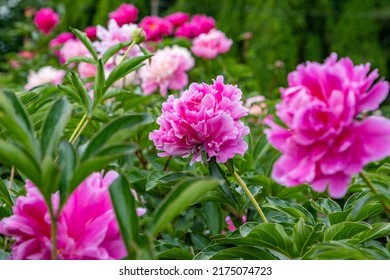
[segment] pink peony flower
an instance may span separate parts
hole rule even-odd
[[[59,22],[59,18],[58,14],[54,12],[51,8],[42,8],[35,14],[34,21],[35,26],[36,25],[37,29],[44,33],[44,34],[48,34],[57,26]]]
[[[216,29],[212,29],[207,33],[201,34],[193,40],[193,44],[191,48],[192,51],[196,56],[201,57],[208,59],[214,58],[219,54],[225,53],[229,51],[232,44],[232,40],[227,38],[224,33]]]
[[[149,41],[159,41],[163,38],[162,37],[167,35],[171,35],[173,31],[173,27],[171,23],[167,20],[159,17],[157,16],[145,16],[141,21],[139,25],[140,28],[143,28],[146,34],[146,40]]]
[[[249,115],[258,116],[263,115],[266,111],[267,113],[267,106],[265,102],[264,104],[265,98],[265,97],[260,95],[259,96],[251,97],[246,100],[245,107],[249,109]]]
[[[59,53],[60,62],[64,64],[65,63],[71,58],[73,57],[82,56],[90,56],[88,49],[84,46],[82,42],[77,39],[72,39],[67,41],[66,41],[60,50]]]
[[[84,31],[89,39],[92,41],[97,39],[97,27],[95,26],[88,26]]]
[[[59,34],[53,39],[49,42],[49,47],[57,57],[58,55],[59,57],[60,53],[59,48],[66,42],[75,38],[74,34],[70,32],[63,32]]]
[[[240,120],[240,118],[247,115],[248,110],[242,106],[242,92],[237,86],[229,85],[225,85],[222,76],[218,76],[212,85],[194,83],[190,85],[189,89],[183,92],[178,99],[173,96],[169,96],[167,102],[163,103],[162,114],[156,121],[160,125],[159,129],[150,133],[149,137],[154,143],[157,149],[162,151],[158,156],[175,156],[188,157],[192,155],[191,165],[196,161],[203,162],[202,153],[206,152],[209,161],[211,157],[216,157],[217,162],[224,163],[237,154],[243,155],[247,149],[247,145],[242,137],[249,134],[249,128],[244,125]]]
[[[118,25],[115,20],[110,20],[108,24],[108,28],[106,29],[101,26],[97,26],[97,36],[100,41],[96,41],[92,44],[98,52],[103,53],[113,46],[123,42],[129,42],[132,38],[132,33],[137,29],[137,25],[133,24],[125,24],[121,26]],[[138,46],[134,46],[128,56],[136,56],[142,53]],[[121,52],[124,53],[124,50]]]
[[[177,13],[173,13],[165,17],[166,20],[170,22],[173,26],[177,27],[182,25],[189,20],[190,16],[186,13],[182,12],[175,12]]]
[[[115,20],[118,25],[121,26],[125,24],[133,23],[137,20],[138,14],[138,10],[135,6],[131,4],[124,3],[119,6],[119,8],[109,14],[109,18]]]
[[[148,63],[140,69],[140,76],[142,83],[142,87],[144,94],[150,94],[159,89],[162,96],[166,96],[168,89],[180,90],[188,84],[188,78],[186,71],[190,70],[194,65],[194,60],[189,51],[183,47],[175,46],[170,47],[166,47],[162,50],[158,50],[152,58],[150,64]]]
[[[56,85],[61,84],[65,75],[65,71],[56,69],[50,66],[46,66],[39,69],[38,72],[32,71],[29,72],[28,78],[28,82],[25,86],[25,90],[29,90],[35,87],[46,84],[51,84]]]
[[[96,76],[96,72],[97,70],[96,65],[90,64],[85,62],[81,62],[78,66],[78,72],[81,78],[85,78],[92,77]]]
[[[83,259],[120,259],[126,256],[125,246],[122,240],[111,201],[108,189],[111,184],[118,176],[116,172],[110,171],[103,177],[101,173],[94,173],[84,180],[69,198],[58,219],[57,230],[58,258],[78,260]],[[12,259],[50,259],[51,245],[51,222],[48,210],[43,197],[39,191],[31,182],[27,181],[26,186],[27,192],[26,196],[17,198],[13,211],[13,215],[0,221],[0,234],[13,237],[16,241],[12,249]],[[53,204],[58,208],[59,194],[58,192],[52,196]]]
[[[215,20],[211,17],[205,16],[207,15],[198,14],[193,16],[190,22],[187,22],[180,26],[176,31],[175,35],[178,37],[184,37],[190,39],[190,40],[195,38],[201,34],[206,33],[208,33],[211,29],[215,28]]]
[[[278,116],[285,124],[287,128],[281,127],[269,119],[265,122],[271,127],[265,132],[273,146],[281,151],[282,155],[274,166],[273,177],[279,183],[289,187],[307,183],[311,184],[312,188],[319,192],[325,191],[327,186],[331,197],[339,198],[344,196],[352,176],[360,172],[367,163],[385,158],[390,155],[390,120],[380,117],[371,116],[366,118],[361,118],[363,112],[370,110],[376,110],[388,94],[389,86],[388,82],[381,80],[373,83],[379,77],[377,69],[370,72],[370,64],[359,65],[355,66],[349,58],[343,58],[337,61],[337,56],[334,52],[324,63],[310,62],[298,66],[288,77],[288,88],[281,89],[282,97],[282,102],[276,106]]]

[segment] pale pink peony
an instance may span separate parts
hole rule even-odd
[[[66,41],[60,50],[59,53],[60,62],[63,64],[67,62],[70,58],[81,56],[90,56],[90,54],[88,50],[79,39],[72,39],[67,41]]]
[[[41,68],[36,72],[34,71],[30,71],[28,77],[28,82],[25,86],[25,90],[29,90],[35,87],[46,84],[51,84],[56,85],[61,84],[63,80],[66,73],[64,70],[59,70],[54,68],[50,66],[45,66]]]
[[[177,27],[182,25],[189,20],[190,16],[186,13],[182,12],[177,12],[170,14],[165,17],[165,19],[169,21],[173,26]]]
[[[97,69],[96,65],[87,63],[85,62],[81,62],[78,66],[78,72],[81,78],[87,78],[96,76],[96,73]]]
[[[188,84],[188,77],[186,71],[190,70],[194,65],[194,60],[189,51],[183,47],[175,46],[170,47],[166,47],[162,50],[158,50],[152,58],[150,64],[148,63],[140,69],[140,76],[142,83],[142,87],[144,94],[150,94],[154,92],[159,88],[161,95],[166,96],[168,89],[180,90]]]
[[[258,116],[259,116],[267,112],[267,106],[265,102],[265,97],[260,95],[252,97],[251,97],[246,100],[245,107],[249,109],[249,115]]]
[[[207,155],[209,161],[212,156],[216,158],[217,162],[223,163],[232,158],[237,154],[243,155],[247,149],[247,145],[242,137],[249,134],[249,128],[244,125],[240,120],[240,118],[247,115],[248,110],[242,106],[241,98],[242,94],[241,90],[236,86],[224,84],[224,80],[222,76],[218,76],[213,85],[192,83],[189,89],[183,92],[179,99],[169,95],[167,102],[163,103],[162,114],[156,121],[160,125],[159,129],[150,133],[149,137],[154,143],[157,149],[162,151],[158,156],[175,156],[188,157],[192,155],[191,165],[196,161],[203,162],[202,155],[204,151]]]
[[[265,121],[271,128],[265,131],[269,140],[273,146],[281,151],[282,155],[274,166],[273,177],[277,182],[286,186],[295,186],[300,184],[309,183],[315,191],[322,192],[328,187],[329,195],[338,199],[346,194],[351,177],[359,173],[367,163],[385,158],[390,155],[390,120],[380,117],[370,116],[363,119],[361,113],[370,110],[376,110],[388,94],[389,86],[388,82],[382,80],[375,82],[379,75],[376,69],[370,72],[370,64],[359,65],[355,66],[349,58],[343,58],[337,61],[337,56],[334,52],[324,63],[310,62],[298,66],[288,77],[288,88],[281,89],[282,97],[282,102],[276,106],[278,116],[285,124],[287,128],[281,127],[269,119]]]
[[[138,28],[136,24],[125,24],[121,26],[118,25],[115,20],[110,20],[107,29],[101,26],[97,26],[97,37],[100,41],[95,41],[93,44],[96,50],[102,54],[108,50],[109,48],[118,44],[132,40],[132,33]],[[142,53],[138,45],[134,46],[128,56],[137,56]],[[125,51],[124,49],[119,53],[124,53]]]
[[[111,184],[118,176],[116,172],[110,171],[103,177],[101,173],[94,173],[84,180],[69,198],[58,219],[57,229],[58,259],[71,259],[75,260],[86,259],[120,259],[126,256],[126,249],[121,237],[108,189]],[[51,222],[49,212],[42,195],[31,182],[27,181],[26,185],[27,195],[18,197],[13,208],[13,215],[0,221],[0,233],[11,237],[16,241],[12,249],[12,259],[50,259],[51,245]],[[59,194],[58,192],[52,196],[53,204],[58,208]]]
[[[227,38],[224,33],[216,29],[212,29],[207,33],[201,34],[193,40],[193,44],[191,48],[192,51],[196,56],[201,57],[208,59],[214,58],[218,55],[229,51],[232,44],[232,40]]]
[[[59,18],[58,14],[54,12],[51,8],[42,8],[35,14],[34,21],[35,26],[36,25],[37,29],[44,33],[44,34],[48,34],[54,29],[55,29],[59,22]]]
[[[131,4],[123,3],[114,11],[109,14],[109,18],[115,20],[119,26],[121,26],[125,24],[133,23],[137,20],[138,14],[138,10],[135,6]]]
[[[88,26],[84,31],[89,39],[92,41],[97,39],[97,27],[95,26]]]
[[[173,31],[173,27],[171,23],[167,20],[159,17],[157,16],[145,16],[141,21],[139,25],[140,28],[143,28],[146,34],[146,40],[149,41],[160,41],[164,36],[171,35]]]
[[[214,18],[206,16],[207,15],[197,14],[192,17],[190,22],[187,22],[181,25],[176,31],[175,35],[178,37],[184,37],[189,39],[193,39],[200,35],[200,34],[207,33],[214,28],[215,28],[215,22]]]

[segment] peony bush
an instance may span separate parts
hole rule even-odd
[[[285,77],[286,85],[275,84],[281,91],[261,92],[251,89],[250,77],[237,74],[243,62],[233,57],[229,50],[239,40],[229,37],[215,19],[205,14],[191,14],[178,11],[161,16],[147,15],[142,17],[134,3],[123,3],[107,15],[107,24],[60,30],[61,14],[49,7],[40,9],[31,20],[37,31],[16,59],[10,61],[13,73],[18,79],[0,92],[0,259],[59,259],[64,260],[107,259],[271,259],[389,259],[390,209],[390,123],[386,106],[390,85],[369,62],[362,64],[332,52],[323,62],[308,61],[300,64]],[[284,68],[283,61],[275,61],[275,68]],[[246,41],[252,34],[245,33]]]

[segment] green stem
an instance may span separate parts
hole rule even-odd
[[[10,191],[13,187],[13,183],[15,174],[15,167],[13,166],[12,165],[11,170],[9,184],[9,189]]]
[[[127,49],[125,53],[122,57],[119,63],[117,64],[119,65],[127,58],[128,54],[132,48],[133,48],[135,44],[135,40],[133,40]]]
[[[84,123],[87,116],[86,113],[82,118],[78,124],[76,128],[72,134],[69,140],[69,142],[74,143],[74,142],[76,138],[76,136],[78,133],[83,124]]]
[[[236,171],[234,171],[233,175],[237,182],[242,188],[251,201],[255,207],[261,218],[263,222],[264,223],[268,223],[268,221],[265,216],[259,205],[248,188],[245,182],[244,182]]]
[[[73,144],[75,143],[78,138],[84,130],[89,122],[91,118],[86,118],[83,124],[76,135],[75,136],[73,140],[69,142],[71,142]]]
[[[360,171],[360,175],[372,192],[373,194],[378,195],[379,193],[376,187],[375,186],[366,174],[362,171],[361,173]],[[385,210],[387,215],[389,215],[390,213],[390,206],[387,202],[380,199],[381,202]]]
[[[51,221],[51,241],[52,245],[51,252],[51,258],[52,260],[56,260],[57,258],[57,219],[55,214],[54,216],[54,212],[52,208],[52,204],[51,206],[50,204],[49,209]]]

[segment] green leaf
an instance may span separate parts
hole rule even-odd
[[[62,85],[58,85],[58,88],[63,92],[69,97],[75,101],[81,106],[85,106],[84,105],[79,94],[78,94],[72,89],[66,86]]]
[[[147,182],[145,186],[145,190],[148,191],[152,190],[157,184],[160,177],[161,177],[165,174],[167,174],[163,171],[157,170],[152,170],[149,175],[147,179]]]
[[[98,55],[91,42],[85,33],[77,29],[71,28],[70,28],[71,30],[76,36],[83,44],[88,50],[96,62],[98,59]]]
[[[5,250],[0,249],[0,260],[8,260],[10,257],[10,253],[3,251]]]
[[[211,202],[205,202],[203,205],[203,211],[205,216],[206,222],[210,230],[211,235],[215,235],[221,233],[224,226],[224,218],[219,204]]]
[[[13,207],[13,202],[8,189],[2,179],[0,177],[0,198],[2,198],[7,205],[11,207],[12,205]]]
[[[43,122],[40,142],[41,146],[41,156],[43,159],[47,153],[54,156],[54,152],[61,138],[64,131],[66,125],[70,118],[72,110],[72,107],[69,103],[65,98],[59,98],[51,107],[48,113]]]
[[[211,255],[209,254],[208,256],[210,260],[276,260],[277,258],[269,252],[263,249],[257,248],[253,246],[241,246],[223,249],[223,246],[217,245],[220,249],[215,254]],[[204,256],[205,252],[206,251],[202,251]],[[218,248],[217,246],[214,250]]]
[[[360,241],[357,243],[362,243],[371,240],[387,236],[390,234],[390,223],[386,223],[382,222],[384,223],[377,223],[370,225],[370,228],[363,231],[353,236],[353,239],[356,239]]]
[[[142,62],[147,59],[151,57],[153,55],[143,55],[145,56],[141,56],[127,59],[114,68],[107,79],[105,85],[104,92],[106,92],[108,88],[118,80],[122,78],[133,71],[134,71],[143,66]]]
[[[181,248],[171,248],[173,249],[169,249],[157,255],[157,258],[160,260],[192,260],[194,256],[189,252]]]
[[[263,206],[264,208],[273,209],[273,210],[287,214],[287,215],[297,219],[302,218],[313,226],[315,223],[314,217],[311,214],[307,209],[302,206],[298,204],[292,203],[290,203],[284,200],[280,199],[276,197],[268,197],[266,198],[268,202],[268,203]]]
[[[202,197],[204,194],[218,186],[218,181],[211,179],[205,179],[201,180],[187,180],[181,183],[170,192],[158,206],[154,212],[149,227],[150,232],[155,236],[164,229],[167,225],[169,223],[190,205],[196,203],[198,199]]]
[[[333,200],[329,198],[318,198],[316,201],[312,200],[310,200],[310,205],[318,212],[328,215],[329,213],[340,212],[342,211],[341,207],[338,204],[338,203]]]
[[[36,160],[31,157],[28,153],[21,148],[15,146],[0,139],[0,161],[4,163],[9,163],[10,165],[14,165],[17,170],[22,173],[34,183],[35,185],[40,186],[41,181],[40,180],[41,171],[39,165]]]
[[[106,90],[104,90],[105,76],[104,67],[103,63],[101,59],[99,59],[97,63],[97,67],[95,79],[94,84],[94,107],[96,107],[101,101]]]
[[[111,140],[115,140],[114,143],[123,140],[114,137],[121,131],[126,133],[124,135],[122,132],[121,136],[130,137],[135,130],[147,124],[152,122],[151,116],[147,114],[135,114],[131,115],[126,115],[112,121],[106,125],[93,137],[83,153],[82,160],[83,161],[98,153],[103,149],[109,144],[113,144]]]
[[[82,106],[86,109],[86,113],[90,113],[92,108],[92,101],[85,86],[76,73],[70,71],[67,75],[68,78],[71,83],[73,88],[76,93],[80,98]]]
[[[78,165],[78,156],[76,151],[72,144],[67,141],[63,141],[60,145],[59,152],[59,166],[61,171],[60,186],[59,185],[61,205],[63,204],[67,197],[70,182],[73,176],[75,170]]]
[[[129,42],[123,42],[118,44],[111,47],[103,54],[102,59],[103,65],[106,64],[109,59],[118,52],[124,48],[128,46],[133,42],[131,41],[127,41]]]
[[[126,246],[129,256],[133,255],[135,254],[134,249],[137,245],[136,245],[139,238],[139,231],[138,218],[136,212],[136,207],[135,200],[133,196],[130,191],[129,184],[123,176],[119,176],[111,185],[109,191],[110,191],[111,199],[116,216],[119,226],[122,238]]]
[[[369,224],[361,222],[350,222],[346,221],[348,222],[342,222],[331,226],[325,230],[324,235],[324,241],[351,239],[355,235],[370,228]]]
[[[330,224],[336,224],[342,222],[347,221],[349,216],[352,211],[352,209],[349,209],[344,211],[338,212],[329,213],[328,216]]]
[[[96,64],[96,61],[93,59],[89,57],[83,56],[75,56],[77,57],[73,57],[69,58],[66,62],[66,65],[68,65],[72,63],[78,63],[83,62],[94,65]]]
[[[30,119],[25,108],[17,96],[13,92],[9,91],[0,92],[0,121],[8,130],[14,137],[17,141],[24,145],[24,147],[31,155],[36,156],[38,155],[39,148],[37,144],[35,136],[35,132]]]
[[[310,225],[306,225],[304,220],[303,218],[299,218],[298,222],[294,225],[293,230],[293,240],[299,256],[302,256],[306,251],[308,247],[309,247],[322,237],[324,228],[326,226],[323,224],[318,224],[314,227]]]
[[[244,245],[247,246],[255,246],[274,250],[279,252],[291,259],[294,255],[293,247],[293,243],[291,239],[287,234],[284,229],[282,225],[278,224],[269,223],[265,224],[259,224],[254,226],[251,224],[247,223],[235,231],[227,235],[226,238],[220,238],[215,240],[215,244],[230,244],[240,246]]]

